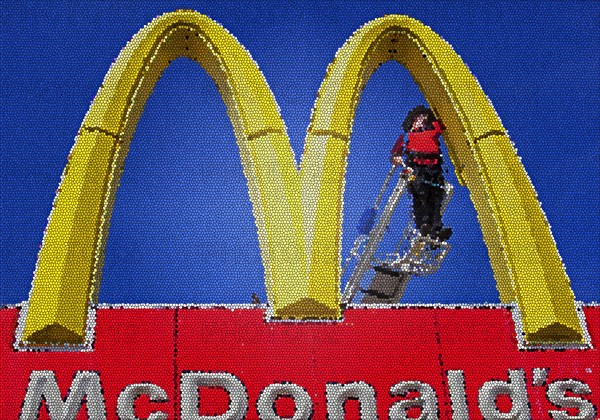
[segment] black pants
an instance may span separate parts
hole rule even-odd
[[[442,224],[441,207],[445,196],[443,171],[440,165],[430,166],[413,164],[411,166],[414,171],[415,177],[414,181],[408,185],[408,189],[413,197],[413,209],[417,228],[424,234],[431,233],[423,230],[425,226],[432,231],[442,229]]]

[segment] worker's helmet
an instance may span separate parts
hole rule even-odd
[[[425,125],[430,126],[436,119],[434,114],[432,110],[428,108],[423,105],[420,105],[410,110],[402,125],[404,131],[407,132],[411,130],[413,122],[416,117],[420,115],[426,115],[427,119]]]

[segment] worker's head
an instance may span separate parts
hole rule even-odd
[[[427,129],[431,127],[431,125],[436,119],[432,111],[428,108],[422,105],[419,105],[411,110],[408,114],[404,121],[402,126],[405,132],[408,132],[412,130]]]

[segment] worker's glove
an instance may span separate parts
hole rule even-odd
[[[398,155],[391,155],[390,158],[390,162],[394,165],[400,165],[404,166],[404,163],[402,157]]]
[[[405,166],[402,171],[401,174],[402,177],[410,180],[413,176],[413,172],[414,172],[412,168],[408,167]]]

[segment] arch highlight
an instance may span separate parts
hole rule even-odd
[[[394,59],[409,71],[435,113],[447,127],[444,136],[459,181],[468,187],[482,230],[502,302],[517,302],[522,313],[527,342],[583,341],[583,334],[577,315],[570,283],[536,193],[496,112],[478,82],[452,47],[427,26],[407,16],[389,15],[372,21],[360,28],[338,51],[320,88],[305,142],[301,179],[309,276],[311,284],[318,285],[324,275],[334,280],[340,276],[341,227],[344,181],[349,144],[355,111],[363,89],[371,76],[381,64]]]

